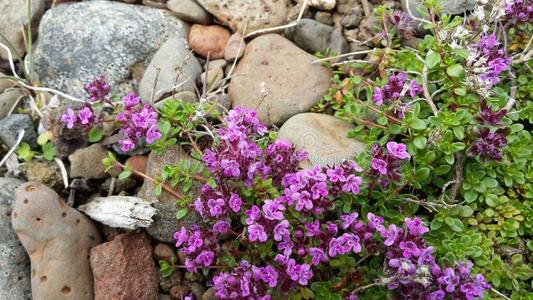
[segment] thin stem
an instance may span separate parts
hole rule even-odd
[[[491,291],[503,298],[507,300],[511,300],[512,299],[507,296],[498,291],[492,287],[491,286]]]

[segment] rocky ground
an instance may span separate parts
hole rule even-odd
[[[361,42],[373,39],[376,19],[370,14],[374,6],[380,4],[406,9],[408,4],[389,0],[183,0],[65,1],[33,0],[30,12],[26,8],[26,0],[0,0],[0,32],[9,40],[20,55],[31,61],[32,71],[28,77],[39,86],[51,88],[77,98],[85,98],[84,84],[103,74],[117,95],[135,90],[143,101],[158,107],[168,94],[193,102],[198,101],[199,91],[215,92],[217,101],[228,108],[238,106],[256,109],[261,120],[268,125],[279,128],[279,137],[290,141],[309,152],[309,165],[333,163],[352,156],[363,149],[364,144],[346,137],[353,125],[329,115],[310,112],[331,86],[332,70],[316,62],[316,52],[340,54],[371,49]],[[77,105],[74,101],[45,92],[36,97],[10,79],[0,79],[0,157],[8,158],[0,164],[0,264],[0,300],[44,299],[180,299],[191,294],[197,299],[214,299],[214,293],[203,276],[177,270],[165,278],[158,268],[160,259],[183,265],[183,257],[174,249],[172,234],[178,227],[198,221],[191,217],[175,219],[175,199],[165,192],[159,197],[154,196],[152,184],[139,177],[117,179],[118,172],[106,173],[102,161],[110,150],[122,155],[112,136],[90,146],[86,135],[68,130],[59,118],[66,106]],[[79,208],[96,197],[121,194],[137,196],[152,203],[157,211],[150,226],[146,229],[128,230],[113,228],[91,220]],[[162,155],[141,150],[127,160],[132,168],[155,177],[164,164],[175,163],[188,156],[181,148],[169,148]],[[40,144],[37,138],[46,131],[56,149],[56,160],[35,159],[23,161],[7,151],[22,141],[36,149]],[[20,72],[22,63],[0,48],[0,71],[12,76],[10,61],[15,61],[14,68]],[[27,50],[23,29],[28,23],[28,11],[30,15],[34,44]],[[465,3],[452,0],[446,8],[455,13],[462,11]],[[273,31],[267,29],[297,21],[297,25]],[[304,2],[310,6],[302,10]]]

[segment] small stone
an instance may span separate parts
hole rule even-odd
[[[0,79],[0,93],[4,92],[6,89],[10,88],[14,85],[14,81],[13,81],[9,79]],[[0,72],[0,77],[6,77],[6,75],[4,73]]]
[[[169,293],[172,287],[181,284],[183,281],[183,277],[180,271],[178,270],[174,270],[170,276],[168,276],[164,277],[162,272],[158,272],[158,283],[160,291],[167,293]]]
[[[190,288],[184,285],[176,285],[170,288],[170,297],[173,299],[180,300],[187,296],[190,291]]]
[[[246,32],[251,32],[260,29],[273,27],[287,24],[287,15],[290,5],[290,0],[221,0],[198,0],[196,1],[225,25],[229,26],[234,32],[243,32],[246,28]]]
[[[231,34],[226,28],[216,25],[206,25],[194,24],[191,28],[188,41],[194,51],[201,56],[205,58],[209,55],[209,59],[215,59],[224,58],[224,51]]]
[[[171,295],[164,294],[160,294],[159,296],[159,300],[171,300],[173,299],[169,296]]]
[[[332,10],[334,7],[335,9],[336,1],[337,0],[310,0],[309,2],[309,6],[314,7],[318,9],[325,10]]]
[[[301,48],[311,54],[319,51],[323,52],[329,50],[336,53],[341,53],[348,49],[348,45],[342,34],[340,34],[332,27],[311,19],[302,19],[296,26],[286,29],[285,36]]]
[[[147,173],[146,172],[146,168],[147,160],[148,160],[147,156],[137,155],[131,157],[126,160],[125,164],[131,167],[131,169],[143,174]],[[134,174],[135,177],[141,178],[143,177],[138,176]]]
[[[171,246],[167,244],[162,243],[158,243],[154,248],[154,253],[153,253],[156,260],[166,260],[167,262],[171,262],[173,258],[176,263],[177,261],[176,252],[174,248]]]
[[[330,38],[330,45],[329,45],[331,52],[337,54],[341,54],[349,52],[350,48],[350,47],[343,34],[343,32],[342,27],[338,26],[336,26],[332,32]]]
[[[347,13],[351,10],[359,5],[360,1],[361,0],[337,0],[337,2],[336,11],[341,14],[343,14]]]
[[[24,130],[25,132],[23,136],[22,141],[28,143],[32,148],[37,147],[37,134],[35,130],[34,125],[29,115],[23,114],[12,114],[0,120],[0,141],[2,142],[9,148],[13,147],[16,143],[20,130]]]
[[[352,124],[329,115],[314,113],[303,113],[294,116],[285,122],[278,132],[278,139],[285,140],[293,143],[296,147],[308,151],[309,160],[302,164],[305,167],[319,165],[323,166],[332,165],[339,163],[345,159],[353,159],[353,157],[365,149],[365,144],[347,136],[349,132],[355,128]]]
[[[219,59],[215,60],[209,61],[209,63],[204,64],[204,70],[209,70],[218,69],[216,68],[224,69],[227,64],[227,61],[223,59]]]
[[[31,299],[30,270],[30,262],[27,254],[17,237],[11,225],[11,217],[15,190],[24,183],[18,179],[10,178],[0,177],[0,299],[19,300],[24,300]]]
[[[263,123],[270,125],[275,124],[279,125],[295,114],[307,111],[321,99],[330,86],[331,70],[319,64],[312,64],[317,58],[302,50],[285,38],[277,34],[266,34],[253,39],[247,47],[244,55],[238,63],[234,74],[239,74],[231,80],[229,87],[229,95],[232,100],[232,107],[238,106],[257,110],[258,116]]]
[[[83,214],[65,204],[56,192],[40,183],[34,182],[29,182],[20,186],[16,192],[15,203],[11,217],[13,228],[30,256],[32,275],[32,293],[33,299],[68,299],[90,300],[94,299],[93,278],[89,261],[89,250],[100,243],[100,234],[92,222]]]
[[[71,164],[70,167],[70,172],[69,176],[72,178],[77,177],[82,177],[90,179],[95,178],[102,178],[106,177],[105,169],[106,169],[102,161],[103,159],[107,157],[108,151],[104,148],[102,144],[98,143],[85,148],[77,150],[72,154],[68,158]]]
[[[164,190],[158,198],[154,194],[154,184],[146,180],[138,194],[138,197],[153,203],[153,207],[157,209],[157,213],[151,226],[146,230],[149,235],[161,242],[168,243],[174,243],[173,233],[183,226],[187,227],[198,222],[199,218],[195,213],[189,213],[182,219],[176,219],[175,214],[179,208],[176,204],[177,199],[173,196]],[[185,151],[179,146],[167,147],[163,154],[159,154],[154,151],[149,154],[146,170],[146,174],[152,178],[159,175],[164,165],[175,165],[185,159],[191,159]],[[199,187],[193,185],[192,190],[194,199]],[[178,191],[180,190],[178,185]]]
[[[194,24],[209,24],[212,22],[212,18],[210,14],[201,6],[194,0],[171,0],[167,2],[167,8],[175,15],[180,19]]]
[[[190,53],[190,49],[185,39],[174,37],[165,42],[161,48],[157,51],[144,73],[139,88],[139,95],[144,103],[151,103],[153,99],[156,104],[159,99],[163,98],[172,93],[177,93],[183,91],[195,91],[195,83],[202,71],[201,66],[195,56]]]
[[[167,0],[142,0],[142,4],[146,6],[155,8],[160,9],[167,9]]]
[[[215,294],[215,289],[211,287],[203,294],[201,300],[217,300],[217,298]]]
[[[24,98],[24,94],[18,89],[13,89],[3,92],[1,90],[1,85],[0,87],[0,119],[4,118],[5,117],[11,112],[15,112],[15,106],[21,103],[22,98]],[[2,83],[2,79],[0,79],[0,86]],[[0,74],[1,77],[3,75],[1,74]]]
[[[352,9],[344,14],[342,17],[340,22],[343,27],[349,29],[355,28],[359,26],[363,17],[363,11],[361,7],[362,6],[357,5]]]
[[[246,43],[240,33],[233,33],[227,42],[224,53],[224,58],[228,61],[232,62],[235,60],[241,58],[244,53],[244,51],[246,47]]]
[[[190,285],[191,292],[195,298],[196,299],[202,299],[202,295],[206,292],[206,288],[201,284],[197,282],[192,282],[191,287]]]
[[[322,11],[318,11],[315,15],[315,19],[316,21],[326,25],[328,25],[330,26],[334,24],[333,21],[331,13]]]
[[[113,299],[122,300],[132,299],[155,300],[159,298],[156,267],[152,258],[152,249],[150,242],[144,234],[120,234],[111,241],[97,246],[91,249],[90,254],[90,262],[94,277],[95,300]]]
[[[14,47],[17,52],[23,57],[26,52],[26,48],[23,34],[25,34],[24,26],[28,23],[28,6],[26,0],[0,0],[0,12],[2,12],[2,16],[0,19],[0,32]],[[32,25],[40,24],[38,23],[44,11],[46,0],[31,0],[31,10],[30,14]],[[0,60],[7,60],[8,58],[7,52],[2,48],[0,48]],[[14,59],[17,59],[14,53],[12,52]]]
[[[200,78],[201,80],[202,85],[206,87],[206,92],[210,92],[215,90],[219,88],[220,87],[222,83],[222,79],[224,78],[224,72],[222,68],[218,67],[215,67],[201,74]]]
[[[53,189],[60,188],[63,186],[63,181],[60,169],[57,163],[50,161],[44,161],[32,160],[22,164],[22,169],[24,174],[29,181],[34,181],[39,182]]]

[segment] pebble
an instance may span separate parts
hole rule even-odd
[[[302,113],[294,116],[287,121],[280,129],[278,133],[278,139],[289,141],[299,148],[307,151],[309,156],[308,160],[302,166],[306,167],[318,165],[324,166],[337,164],[345,159],[353,159],[355,155],[359,153],[365,149],[365,144],[347,136],[349,132],[355,128],[352,124],[330,115],[314,113]]]
[[[132,233],[130,234],[120,234],[111,241],[99,245],[91,249],[90,254],[90,263],[94,276],[94,291],[96,300],[112,299],[123,300],[132,299],[157,300],[159,296],[157,281],[157,272],[156,267],[152,258],[152,249],[150,242],[144,234],[140,233]]]
[[[1,91],[1,85],[0,88],[0,119],[1,119],[5,117],[11,112],[17,112],[14,108],[17,102],[17,100],[20,105],[22,99],[25,95],[18,89],[14,89],[8,90],[4,92]],[[2,84],[0,81],[0,85]],[[0,76],[2,76],[1,73]]]
[[[152,237],[160,242],[169,243],[174,243],[173,233],[183,226],[187,227],[198,222],[198,216],[194,213],[189,213],[183,218],[179,220],[174,216],[179,207],[175,205],[177,200],[175,197],[163,191],[159,197],[154,196],[154,184],[146,180],[138,194],[139,197],[149,202],[153,202],[153,207],[157,209],[157,213],[153,218],[153,222],[151,226],[147,228],[147,233]],[[161,170],[164,165],[173,165],[178,164],[182,159],[191,159],[186,152],[179,146],[173,146],[167,148],[163,154],[158,154],[153,150],[148,157],[146,172],[149,177],[154,177],[160,174]],[[193,191],[196,191],[197,187],[193,186]]]
[[[213,60],[209,61],[209,63],[206,62],[203,69],[206,70],[220,69],[224,69],[226,67],[227,63],[227,61],[223,59],[216,59],[218,60]]]
[[[34,47],[32,80],[38,81],[41,85],[59,90],[80,98],[86,98],[86,93],[83,88],[84,84],[103,74],[112,87],[112,94],[124,94],[138,87],[138,78],[133,77],[132,69],[137,68],[139,64],[145,67],[158,49],[171,37],[187,38],[189,25],[177,18],[170,11],[138,5],[133,5],[115,1],[85,1],[60,5],[48,10],[43,17],[39,27],[39,42]]]
[[[125,164],[131,167],[131,169],[144,174],[146,173],[146,167],[148,159],[148,156],[136,155],[131,157],[126,160]],[[143,179],[140,176],[133,174],[133,176],[138,177],[136,178]]]
[[[24,174],[28,181],[34,181],[39,182],[53,189],[63,187],[63,181],[60,169],[57,163],[52,161],[40,161],[35,159],[22,164],[21,168]]]
[[[142,0],[142,3],[143,5],[159,9],[167,9],[167,5],[166,4],[167,0]]]
[[[343,14],[347,13],[355,7],[359,6],[360,0],[337,0],[336,11],[341,14]]]
[[[6,145],[9,149],[15,145],[20,131],[24,130],[25,132],[23,136],[22,141],[28,143],[32,148],[37,147],[37,134],[35,130],[34,125],[29,115],[23,114],[12,114],[0,120],[0,141]]]
[[[352,9],[344,14],[342,17],[340,22],[343,27],[347,29],[350,29],[358,27],[363,17],[363,11],[361,7],[362,6],[357,5]]]
[[[332,10],[336,5],[336,0],[309,0],[309,6],[314,7],[321,10]]]
[[[162,47],[155,54],[145,71],[139,86],[139,94],[143,102],[148,103],[152,102],[152,98],[156,102],[162,98],[173,92],[175,93],[183,91],[195,91],[195,83],[202,71],[201,65],[195,56],[190,53],[190,48],[187,42],[184,38],[174,37],[164,43]]]
[[[26,52],[26,48],[23,35],[24,33],[22,29],[24,25],[26,25],[28,21],[28,17],[27,0],[0,0],[0,12],[2,12],[2,16],[0,19],[0,33],[7,38],[19,54],[23,56]],[[34,25],[38,23],[44,11],[46,0],[31,0],[31,19]],[[7,52],[2,48],[0,48],[0,60],[7,60],[8,58]],[[13,52],[12,54],[15,60],[16,58]]]
[[[202,0],[197,0],[198,3],[225,25],[229,26],[233,32],[237,32],[242,33],[246,28],[246,32],[251,32],[260,29],[273,27],[286,24],[288,11],[290,6],[290,0]]]
[[[169,263],[173,258],[175,262],[177,262],[177,258],[175,249],[171,246],[167,244],[162,243],[158,243],[154,248],[153,254],[157,261],[158,260],[165,260]]]
[[[244,53],[244,51],[246,47],[246,43],[240,33],[236,33],[232,34],[227,43],[224,52],[224,58],[228,61],[232,62],[235,60],[241,58]]]
[[[106,168],[102,162],[103,159],[107,157],[108,151],[102,144],[98,143],[97,144],[93,144],[88,147],[77,150],[72,154],[68,158],[70,162],[70,170],[69,175],[71,178],[78,177],[83,177],[88,179],[99,178],[103,178],[107,176],[105,170]]]
[[[315,15],[315,19],[316,21],[326,25],[328,25],[330,26],[334,24],[333,21],[331,13],[322,11],[318,11]]]
[[[203,294],[201,300],[217,300],[217,298],[215,294],[215,289],[211,287]]]
[[[224,51],[231,34],[226,28],[216,25],[208,25],[194,24],[191,28],[189,35],[189,43],[194,51],[199,55],[205,58],[209,56],[210,59],[217,59],[224,58]]]
[[[312,19],[301,19],[298,25],[292,27],[285,30],[285,37],[292,41],[297,46],[311,54],[313,54],[318,51],[326,51],[330,45],[330,37],[333,30],[333,27],[321,23]]]
[[[229,95],[232,100],[232,107],[238,106],[257,110],[258,116],[263,123],[270,125],[275,124],[280,125],[286,120],[295,114],[307,111],[321,99],[330,86],[331,70],[318,64],[312,64],[317,58],[307,53],[279,34],[265,34],[252,40],[247,47],[244,55],[239,62],[235,71],[236,76],[231,80],[229,87]]]
[[[205,72],[203,72],[200,76],[200,80],[202,84],[202,85],[206,87],[206,92],[210,92],[215,90],[219,88],[220,87],[222,83],[222,79],[224,78],[224,72],[222,68],[218,67],[214,67],[209,70]]]
[[[181,300],[190,293],[190,289],[188,286],[182,285],[176,285],[170,288],[170,297],[173,299],[177,300]]]
[[[167,8],[175,15],[182,20],[195,24],[209,24],[212,22],[212,18],[210,14],[200,5],[194,0],[169,0],[167,3]]]
[[[89,265],[89,249],[99,244],[101,239],[100,234],[92,222],[83,214],[65,204],[56,192],[42,184],[37,182],[29,182],[20,186],[16,191],[15,202],[12,215],[12,224],[15,231],[29,255],[31,262],[31,278],[33,299],[69,299],[90,300],[94,299],[93,280],[91,269]]]
[[[18,239],[11,225],[11,215],[15,192],[16,188],[24,183],[18,179],[10,178],[0,177],[0,299],[19,300],[31,299],[30,270],[30,262],[27,254],[24,248]]]

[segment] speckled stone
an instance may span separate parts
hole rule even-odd
[[[140,78],[132,78],[132,68],[139,64],[146,66],[153,55],[167,39],[173,36],[187,38],[189,26],[185,23],[172,15],[169,11],[111,1],[91,1],[58,6],[45,12],[39,28],[39,38],[34,53],[34,79],[39,81],[42,85],[58,89],[79,97],[86,97],[82,85],[100,75],[105,75],[110,84],[114,87],[113,93],[123,93],[132,89]]]

